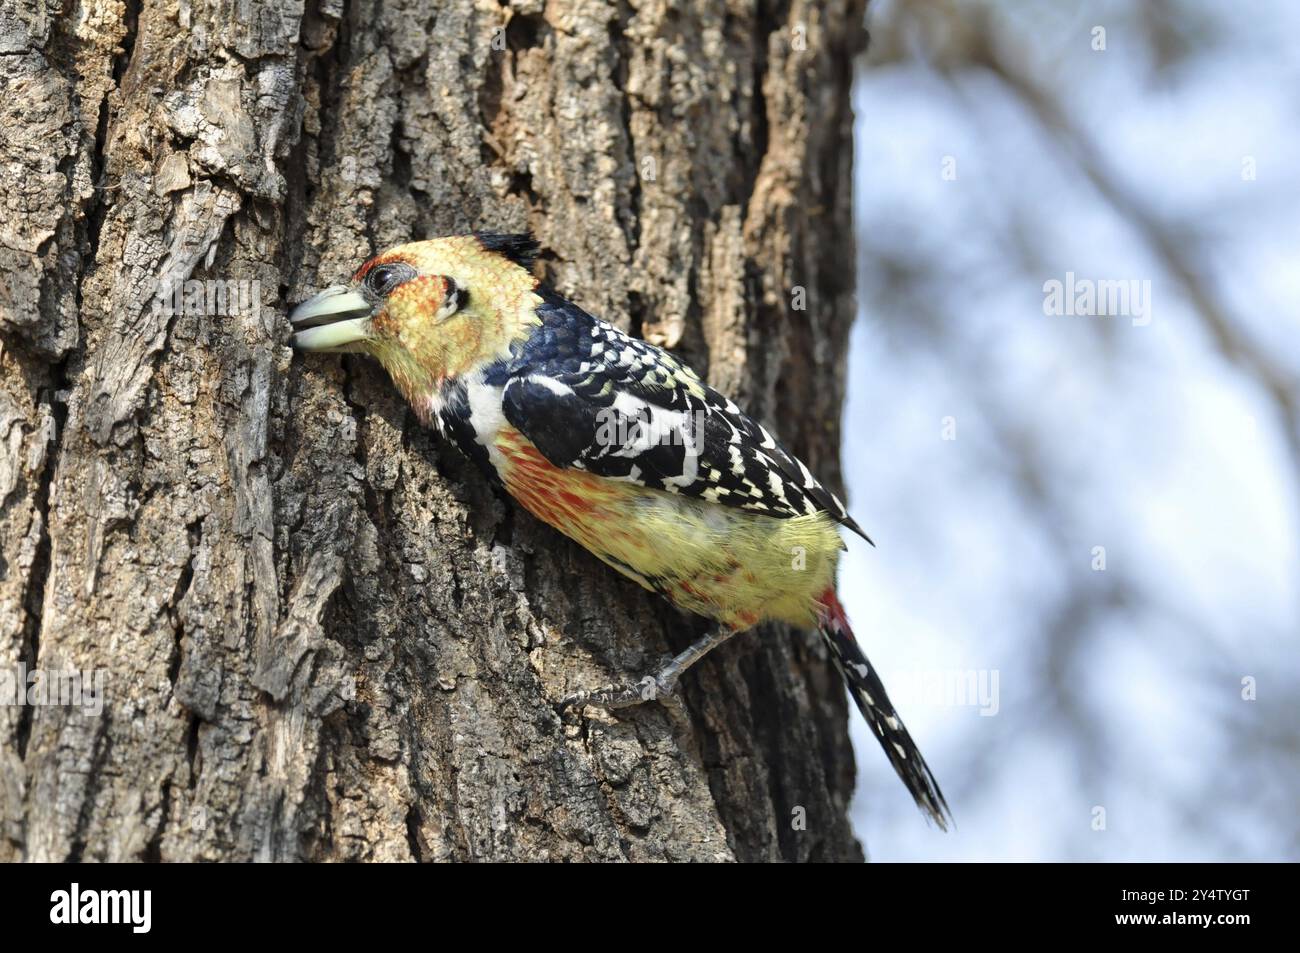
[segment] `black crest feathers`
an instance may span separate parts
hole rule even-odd
[[[485,251],[501,254],[516,264],[530,271],[540,250],[540,243],[529,233],[501,233],[480,231],[473,233]]]

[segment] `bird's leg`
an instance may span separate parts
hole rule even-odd
[[[572,693],[560,701],[561,708],[589,705],[611,709],[622,708],[662,699],[672,695],[682,674],[712,650],[733,636],[737,631],[729,627],[721,626],[711,630],[665,664],[657,671],[629,684],[607,686],[602,688]]]

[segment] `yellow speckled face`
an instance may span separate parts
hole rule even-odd
[[[536,281],[527,269],[501,255],[488,252],[475,236],[461,236],[411,243],[393,248],[366,262],[352,278],[352,288],[374,304],[367,349],[381,361],[409,400],[475,368],[507,355],[511,342],[524,336],[537,321],[535,309],[541,300],[535,292]]]

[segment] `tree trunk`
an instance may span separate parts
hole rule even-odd
[[[834,486],[847,331],[852,317],[850,62],[864,40],[862,0],[671,8],[665,0],[478,0],[296,3],[252,0],[23,0],[0,11],[0,273],[0,672],[103,675],[103,705],[0,705],[0,860],[374,860],[861,859],[845,814],[854,778],[843,693],[814,636],[766,627],[732,641],[684,679],[685,716],[655,704],[565,724],[554,705],[564,692],[642,673],[703,629],[498,496],[466,460],[416,423],[378,366],[358,357],[296,357],[287,346],[287,304],[346,276],[369,254],[400,241],[477,229],[534,231],[543,242],[545,277],[582,306],[677,352],[777,431]],[[232,290],[227,304],[166,307],[160,290],[187,279]]]

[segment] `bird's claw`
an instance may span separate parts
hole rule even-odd
[[[588,705],[613,710],[655,701],[663,701],[675,692],[677,677],[661,673],[654,675],[646,675],[635,683],[607,686],[595,689],[574,692],[560,700],[561,711]]]
[[[735,629],[717,628],[697,639],[692,645],[667,661],[652,674],[647,674],[634,683],[576,692],[566,696],[558,703],[561,713],[588,705],[611,709],[618,709],[655,701],[661,702],[679,721],[685,719],[685,709],[681,700],[674,695],[682,674],[712,649],[734,635]]]

